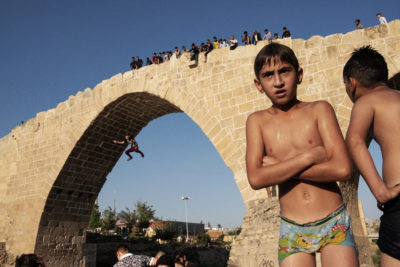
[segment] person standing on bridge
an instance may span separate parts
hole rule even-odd
[[[140,153],[143,159],[144,155],[142,151],[140,151],[138,145],[136,141],[132,136],[128,135],[126,135],[125,138],[125,140],[121,141],[115,140],[111,141],[116,144],[129,144],[130,146],[130,148],[125,151],[125,154],[129,157],[127,161],[130,161],[133,157],[129,154],[132,152]]]

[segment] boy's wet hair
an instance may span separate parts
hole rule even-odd
[[[298,60],[295,54],[292,49],[284,45],[277,43],[272,43],[263,47],[257,55],[255,59],[254,66],[254,71],[257,78],[259,80],[260,71],[265,64],[271,64],[272,60],[275,64],[276,58],[283,62],[290,64],[294,67],[296,72],[299,70],[299,65]]]
[[[385,60],[382,55],[370,46],[368,45],[354,50],[351,57],[347,62],[344,67],[343,72],[343,76],[347,81],[351,77],[357,80],[363,86],[367,88],[374,88],[377,84],[382,82],[387,83],[388,79],[388,69]]]

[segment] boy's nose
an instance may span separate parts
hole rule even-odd
[[[281,87],[283,85],[283,81],[280,76],[279,74],[275,74],[274,77],[274,86],[277,87]]]

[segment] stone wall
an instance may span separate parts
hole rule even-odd
[[[270,105],[266,97],[258,93],[253,84],[253,60],[265,43],[261,42],[256,46],[243,46],[231,51],[227,48],[215,49],[208,57],[208,63],[203,63],[201,54],[198,66],[192,66],[187,54],[160,65],[154,65],[117,75],[100,83],[93,89],[86,89],[58,104],[56,108],[39,113],[23,125],[18,126],[0,140],[0,243],[6,243],[5,248],[10,259],[22,253],[36,252],[44,255],[49,262],[54,262],[59,266],[84,265],[83,240],[91,209],[109,173],[123,152],[123,146],[113,145],[110,140],[125,134],[127,124],[131,134],[136,135],[152,120],[169,113],[184,112],[201,128],[231,170],[249,212],[266,209],[263,199],[268,198],[265,190],[253,191],[247,181],[244,158],[245,150],[245,120],[250,113]],[[400,20],[395,20],[389,24],[326,37],[314,36],[308,40],[286,39],[279,41],[293,48],[304,70],[304,80],[297,90],[300,100],[309,101],[320,99],[328,100],[335,108],[342,131],[346,131],[352,105],[345,93],[341,75],[342,67],[355,47],[370,44],[379,50],[386,58],[391,76],[400,70]],[[353,227],[362,252],[369,246],[362,231],[357,202],[358,174],[351,181],[340,185],[353,219]],[[244,219],[243,235],[247,234],[257,241],[259,250],[250,251],[240,259],[253,259],[266,247],[277,242],[273,236],[260,238],[258,233],[245,230],[252,227],[251,220]],[[241,236],[234,246],[247,246],[245,241],[239,242]],[[363,262],[368,261],[369,256],[360,256]],[[266,212],[262,216],[270,216]]]
[[[240,235],[235,238],[232,247],[230,254],[229,266],[264,266],[268,267],[279,266],[277,259],[277,253],[280,221],[279,202],[277,199],[259,199],[250,202],[245,214]]]

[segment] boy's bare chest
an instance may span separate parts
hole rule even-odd
[[[307,114],[294,114],[290,116],[281,117],[277,116],[266,119],[262,126],[262,132],[265,149],[266,154],[281,159],[289,158],[299,153],[316,146],[323,144],[319,133],[316,119],[312,116],[307,116]]]

